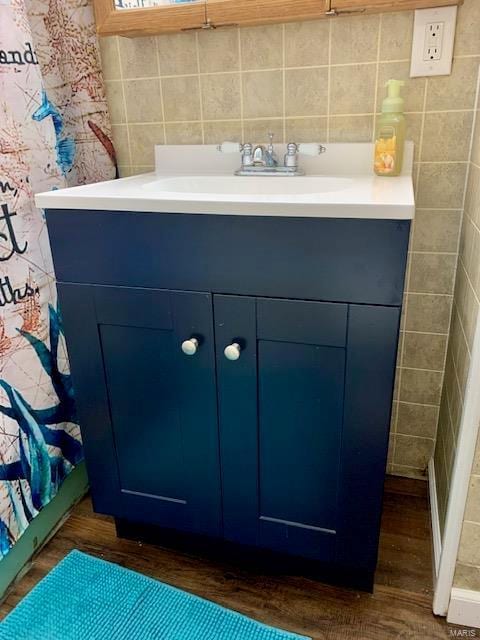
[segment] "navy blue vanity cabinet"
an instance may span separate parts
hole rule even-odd
[[[49,210],[47,219],[95,510],[115,516],[119,535],[144,537],[146,530],[156,538],[214,540],[214,547],[282,558],[279,567],[293,560],[327,578],[370,589],[376,564],[396,356],[409,232],[409,221],[376,220]],[[182,343],[193,338],[199,345],[190,356],[182,352]]]
[[[64,321],[68,335],[68,346],[95,510],[122,518],[130,518],[180,530],[215,536],[220,535],[221,523],[217,414],[213,349],[213,327],[211,295],[203,293],[58,283]],[[188,358],[181,350],[182,341],[194,337],[198,342],[198,353]]]

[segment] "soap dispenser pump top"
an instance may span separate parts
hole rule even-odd
[[[391,79],[386,82],[385,86],[387,87],[387,94],[382,103],[382,113],[392,112],[399,113],[403,112],[404,106],[404,100],[400,94],[400,90],[405,84],[405,82],[399,80]]]

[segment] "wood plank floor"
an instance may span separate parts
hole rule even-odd
[[[68,520],[35,559],[30,570],[18,583],[0,607],[0,618],[6,615],[43,576],[71,550],[75,548],[146,574],[229,607],[266,623],[309,636],[316,640],[370,640],[445,639],[450,637],[450,628],[442,618],[437,618],[431,613],[432,590],[432,564],[427,489],[425,482],[396,478],[387,478],[382,525],[380,556],[373,595],[327,586],[316,581],[296,576],[258,574],[248,569],[157,547],[116,538],[114,526],[110,518],[94,515],[88,497],[76,506]]]

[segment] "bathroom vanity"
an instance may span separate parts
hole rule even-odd
[[[115,516],[119,535],[135,535],[135,531],[176,532],[252,550],[265,550],[289,558],[303,558],[322,575],[368,589],[372,586],[376,563],[396,355],[410,223],[414,208],[411,178],[412,147],[407,145],[405,176],[384,179],[369,175],[373,146],[334,144],[321,157],[305,159],[306,178],[233,177],[239,159],[218,154],[213,147],[157,147],[157,173],[37,195],[37,205],[45,207],[95,511]]]

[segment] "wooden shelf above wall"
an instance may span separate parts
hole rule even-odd
[[[235,25],[251,26],[261,24],[318,19],[325,19],[379,12],[409,10],[462,4],[464,0],[205,0],[183,5],[162,6],[136,9],[114,9],[114,0],[93,0],[98,34],[103,35],[120,35],[130,37],[176,32]]]

